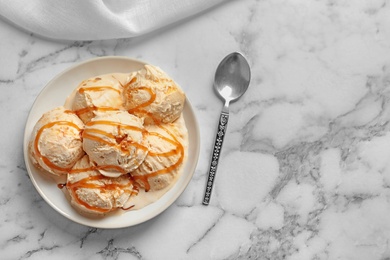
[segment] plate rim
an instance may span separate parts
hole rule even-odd
[[[146,218],[136,221],[129,225],[116,225],[112,226],[104,225],[95,225],[96,222],[88,223],[79,219],[74,218],[66,212],[62,210],[48,198],[37,182],[32,173],[31,167],[32,167],[30,158],[28,154],[28,145],[31,134],[31,131],[28,131],[28,126],[32,124],[32,116],[34,115],[33,110],[37,106],[38,101],[56,80],[76,68],[87,64],[104,60],[122,60],[128,62],[136,63],[144,65],[147,64],[151,64],[141,60],[132,58],[125,56],[116,56],[111,55],[107,56],[97,57],[75,63],[62,70],[49,80],[39,92],[30,108],[25,125],[23,141],[23,155],[27,173],[30,180],[32,182],[35,189],[47,204],[57,212],[69,220],[82,225],[95,228],[106,229],[113,229],[124,228],[138,225],[156,217],[169,208],[182,194],[189,184],[195,172],[199,160],[200,148],[200,133],[199,124],[193,107],[187,95],[186,96],[185,109],[189,109],[189,113],[193,115],[192,119],[193,119],[195,138],[194,136],[195,142],[193,164],[183,186],[182,184],[176,193],[172,197],[169,203],[166,203],[151,214]],[[110,218],[116,216],[107,216]],[[81,214],[80,217],[84,217]]]

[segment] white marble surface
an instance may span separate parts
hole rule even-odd
[[[40,38],[0,20],[0,87],[0,116],[2,124],[0,142],[0,259],[281,259],[390,259],[390,23],[390,0],[357,1],[307,0],[244,0],[232,1],[175,25],[135,39],[83,42],[58,42]],[[104,55],[122,55],[141,59],[162,67],[180,83],[195,107],[201,130],[201,156],[193,179],[181,197],[166,211],[154,219],[135,227],[112,230],[101,230],[75,224],[54,211],[38,194],[28,177],[22,155],[22,139],[28,112],[39,92],[53,76],[77,62]],[[211,87],[216,66],[225,55],[238,50],[250,60],[253,78],[248,91],[239,102],[232,105],[229,125],[210,207],[201,204],[216,123],[222,103],[214,94]]]

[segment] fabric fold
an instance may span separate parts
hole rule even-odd
[[[134,37],[147,33],[196,14],[227,0],[167,0],[163,1],[155,0],[81,0],[45,0],[25,1],[21,0],[11,1],[0,0],[0,15],[20,27],[35,34],[52,39],[71,40],[97,40]]]

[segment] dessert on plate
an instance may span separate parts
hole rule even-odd
[[[31,138],[29,148],[31,161],[38,167],[54,176],[66,176],[66,182],[56,179],[58,186],[62,188],[71,204],[78,212],[100,216],[122,209],[140,209],[157,200],[171,188],[179,177],[187,157],[188,143],[188,134],[182,112],[185,104],[185,95],[176,82],[160,69],[151,65],[146,65],[136,72],[99,75],[82,81],[67,99],[63,108],[59,107],[45,113],[35,126]]]

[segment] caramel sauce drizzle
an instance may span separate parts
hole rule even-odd
[[[95,92],[106,90],[111,90],[117,92],[119,94],[121,94],[121,92],[120,90],[115,88],[111,86],[97,86],[93,87],[80,87],[78,90],[79,93],[82,94],[86,92],[86,91],[90,91]]]
[[[133,146],[139,149],[146,150],[147,152],[148,148],[139,143],[133,142],[125,141],[123,136],[119,138],[108,132],[98,129],[91,128],[87,129],[83,132],[83,138],[87,138],[111,146],[115,146],[119,148],[123,152],[129,154],[130,152],[128,148],[129,146]],[[118,133],[120,133],[121,129],[125,129],[145,133],[144,129],[134,126],[127,125],[116,122],[105,120],[98,120],[96,121],[91,121],[87,123],[87,126],[100,125],[106,125],[118,127]],[[107,137],[116,140],[115,142],[111,142],[104,138],[99,136]]]
[[[90,106],[92,107],[87,107],[79,109],[73,112],[79,117],[83,114],[94,111],[103,111],[101,112],[110,111],[117,111],[120,109],[109,107],[102,107]]]

